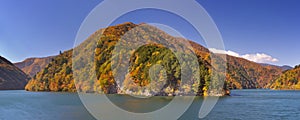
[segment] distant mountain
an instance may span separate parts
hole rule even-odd
[[[280,77],[275,80],[270,84],[270,88],[275,89],[292,90],[300,90],[300,65],[290,70],[285,71]]]
[[[279,66],[270,64],[262,63],[261,64],[261,65],[266,66],[272,66],[280,68],[284,71],[289,70],[294,68],[292,67],[287,65]]]
[[[200,85],[186,86],[184,91],[183,88],[178,88],[179,84],[185,84],[178,82],[181,72],[175,72],[180,70],[178,63],[178,61],[169,59],[175,57],[165,47],[156,44],[144,46],[136,51],[130,59],[133,64],[130,68],[130,73],[123,78],[125,81],[125,86],[118,86],[116,81],[113,76],[113,72],[111,68],[111,59],[117,56],[112,56],[112,51],[115,45],[119,42],[125,43],[129,41],[119,39],[126,33],[126,32],[134,28],[139,30],[139,33],[137,37],[141,37],[145,39],[150,39],[154,41],[162,41],[165,39],[170,39],[169,47],[175,47],[178,49],[182,49],[182,45],[177,45],[184,39],[173,37],[162,31],[154,27],[140,28],[139,25],[131,23],[125,23],[103,29],[97,31],[75,49],[86,51],[94,51],[95,55],[96,74],[95,78],[98,81],[93,81],[85,80],[87,75],[93,77],[92,71],[87,71],[91,65],[74,65],[81,71],[72,71],[72,54],[72,50],[67,51],[55,57],[53,61],[44,69],[37,74],[26,86],[26,90],[33,91],[76,91],[74,81],[73,74],[78,75],[84,81],[77,81],[76,87],[79,91],[88,92],[100,92],[113,94],[120,92],[120,88],[130,91],[139,87],[137,86],[145,86],[150,83],[149,70],[153,64],[161,64],[168,69],[166,70],[168,81],[164,86],[165,87],[154,94],[163,95],[173,93],[177,91],[181,92],[185,91],[195,92],[199,95],[204,95],[210,93],[207,88],[210,84],[210,78],[217,79],[219,78],[211,76],[211,70],[214,69],[210,64],[212,55],[216,56],[206,48],[192,41],[189,41],[197,57],[201,73],[199,84]],[[233,89],[243,89],[266,88],[269,83],[281,75],[283,70],[280,68],[273,66],[266,66],[240,58],[231,56],[227,56],[227,80],[222,90],[226,92],[228,88]],[[81,54],[86,57],[93,55],[88,52],[83,52],[81,53],[75,52],[76,55]],[[131,43],[129,45],[135,46],[140,40],[133,38]],[[84,63],[83,58],[73,58],[78,63]],[[218,58],[218,62],[222,63],[222,62],[226,61],[222,58]],[[131,53],[134,51],[122,51],[120,53]],[[149,31],[154,34],[143,35],[143,33],[149,33]],[[161,74],[156,72],[157,77],[159,78]],[[96,45],[96,49],[91,49],[93,45]],[[118,57],[119,61],[124,58]],[[128,79],[131,75],[132,81]],[[78,74],[84,72],[88,74]],[[190,80],[195,80],[191,76]],[[184,58],[188,59],[189,57],[185,56]],[[103,32],[102,36],[99,34]],[[157,56],[152,58],[153,55]]]
[[[293,69],[293,67],[286,65],[282,66],[278,66],[283,70],[285,71],[288,70]]]
[[[4,58],[0,56],[0,90],[20,90],[24,89],[24,88],[27,83],[29,79],[29,77],[22,71],[11,63],[11,62]]]
[[[45,68],[51,61],[54,57],[55,56],[49,56],[51,57],[35,58],[29,58],[21,62],[15,63],[13,64],[19,68],[24,72],[31,77],[33,77],[38,72]]]

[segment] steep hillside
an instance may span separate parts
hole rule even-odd
[[[226,77],[228,86],[231,89],[247,89],[264,88],[268,88],[268,84],[272,81],[280,76],[285,69],[287,67],[282,67],[271,65],[261,64],[257,63],[241,58],[227,55],[226,59],[227,63],[227,73]],[[197,54],[198,55],[204,60],[208,63],[210,63],[210,59],[209,58],[210,54],[208,49],[194,42],[190,41],[191,44]]]
[[[212,55],[208,49],[192,41],[187,41],[192,45],[187,50],[183,48],[184,44],[179,44],[185,39],[173,37],[162,31],[154,27],[148,27],[144,28],[132,23],[126,23],[114,26],[97,31],[75,49],[80,50],[73,53],[76,64],[72,64],[72,50],[65,52],[57,57],[43,70],[38,73],[26,86],[26,90],[35,91],[76,91],[75,88],[73,75],[77,75],[78,78],[76,86],[79,91],[88,92],[116,93],[137,91],[140,87],[144,87],[155,82],[154,86],[164,85],[161,87],[155,87],[151,94],[162,95],[180,93],[194,94],[201,95],[209,93],[208,86],[216,83],[211,83],[211,79],[217,79],[223,75],[215,76],[211,76],[211,72],[214,68],[210,64]],[[266,66],[240,58],[227,56],[227,80],[222,89],[226,91],[227,88],[236,89],[265,88],[268,83],[278,77],[283,70],[274,66]],[[184,51],[188,53],[187,55],[179,54],[185,61],[189,61],[192,48],[195,52],[201,74],[199,78],[190,76],[191,81],[187,81],[188,85],[183,88],[177,87],[183,84],[180,77],[182,71],[186,70],[181,68],[180,69],[178,61],[174,58],[174,54],[168,48],[174,48],[178,50],[177,52]],[[158,43],[163,43],[164,40],[170,40],[166,46],[158,44],[151,44],[145,45],[135,51],[127,50],[119,51],[120,54],[112,56],[115,45],[119,42],[130,47],[138,46],[142,39],[150,39]],[[126,64],[120,63],[115,66],[113,60],[121,61],[125,59],[129,59],[131,64],[129,71],[122,79],[123,86],[119,86],[120,80],[115,80],[114,75],[117,71],[112,70],[111,65],[121,69]],[[134,29],[132,36],[128,38],[123,34]],[[185,62],[183,66],[197,66],[195,63]],[[152,69],[158,69],[158,71],[154,71],[154,76],[149,75]],[[149,82],[151,78],[158,80],[164,80],[168,82],[153,81]],[[161,70],[156,64],[160,64],[166,71]],[[87,63],[86,59],[94,60],[94,63]],[[125,55],[129,53],[133,55],[129,58]],[[220,58],[218,61],[221,63],[225,60]],[[90,68],[95,64],[95,70]],[[71,71],[74,66],[76,71]],[[195,70],[196,68],[191,67],[190,69]],[[139,92],[145,92],[143,89]],[[93,59],[89,57],[94,56]]]
[[[26,85],[29,78],[26,74],[12,64],[11,62],[4,58],[0,56],[0,90],[19,90],[24,89],[25,85]]]
[[[260,64],[246,60],[246,59],[234,57],[232,56],[227,56],[227,79],[229,82],[230,87],[233,89],[248,89],[263,88],[267,88],[267,86],[270,82],[278,77],[282,74],[282,70],[280,67],[272,66],[263,66]]]
[[[203,73],[200,78],[189,76],[191,79],[185,82],[181,81],[181,77],[180,66],[173,53],[165,47],[158,44],[149,44],[138,49],[130,59],[130,63],[135,63],[130,66],[130,73],[123,78],[124,82],[124,86],[117,86],[118,81],[114,79],[111,66],[113,57],[112,56],[112,52],[114,47],[118,41],[126,43],[130,41],[121,40],[121,37],[128,31],[138,26],[138,25],[131,23],[126,23],[114,26],[113,26],[97,31],[76,48],[83,51],[82,53],[77,53],[75,50],[75,54],[84,54],[81,56],[89,56],[90,52],[87,51],[95,51],[94,64],[96,65],[95,72],[96,72],[95,81],[93,79],[93,71],[89,71],[90,69],[91,63],[84,63],[83,58],[73,58],[80,65],[75,65],[77,71],[72,71],[72,50],[68,51],[58,56],[43,70],[36,75],[26,86],[26,90],[35,91],[75,91],[74,82],[72,77],[73,73],[80,76],[77,77],[82,78],[81,81],[77,81],[77,87],[79,91],[88,92],[99,92],[111,94],[118,93],[125,93],[129,91],[140,92],[136,89],[150,85],[150,76],[147,72],[156,64],[161,64],[167,71],[157,70],[158,74],[154,74],[154,77],[162,81],[152,81],[151,80],[152,87],[159,87],[152,89],[156,91],[151,91],[151,95],[190,94],[195,94],[199,95],[208,94],[207,88],[210,77],[208,62],[203,61],[200,55],[197,55],[196,61],[200,66],[200,72]],[[152,38],[153,41],[160,42],[166,39],[170,39],[172,43],[168,43],[166,46],[175,48],[179,51],[183,50],[182,46],[174,46],[173,44],[179,43],[180,39],[173,37],[154,27],[147,27],[145,28],[137,28],[138,32],[140,32],[142,37]],[[185,62],[185,67],[183,68],[196,69],[186,66],[199,66],[189,62]],[[129,43],[127,47],[134,46],[139,42],[139,39]],[[187,59],[191,59],[189,50],[187,50],[188,54],[184,55],[182,53],[182,58]],[[184,89],[178,87],[180,83],[186,85]],[[130,53],[130,51],[120,51],[120,53]],[[91,46],[95,45],[96,43],[95,50]],[[151,59],[151,55],[157,55]],[[118,59],[122,59],[121,55]],[[103,35],[99,35],[103,32]],[[146,35],[145,33],[151,33]]]
[[[270,88],[275,89],[293,90],[300,90],[300,81],[299,83],[300,77],[300,66],[296,66],[295,68],[284,72],[281,76],[270,84]]]
[[[36,91],[66,91],[75,92],[76,90],[72,73],[72,50],[69,50],[57,56],[42,70],[35,75],[28,83],[25,88],[25,90]]]
[[[21,62],[15,63],[13,64],[22,70],[24,72],[31,77],[33,77],[38,72],[45,68],[51,61],[54,57],[55,56],[50,56],[52,57],[36,58],[29,58]]]

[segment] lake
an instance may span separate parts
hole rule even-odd
[[[240,120],[238,119],[247,120],[260,119],[267,120],[265,119],[274,120],[296,120],[300,118],[300,91],[284,91],[262,90],[232,90],[232,96],[221,97],[212,111],[204,120],[233,120],[231,119]],[[20,91],[0,91],[0,120],[72,120],[96,120],[84,107],[76,93],[65,93],[43,92],[34,92]],[[132,111],[137,110],[141,112],[147,112],[147,108],[151,111],[157,109],[157,106],[163,106],[171,100],[161,97],[157,97],[149,100],[145,100],[144,102],[134,101],[127,100],[125,104],[120,104],[121,107],[133,107]],[[198,97],[184,115],[179,119],[184,120],[192,120],[197,119],[199,109],[203,100],[202,97]],[[127,96],[116,95],[112,98],[124,102]],[[147,107],[134,107],[135,106],[133,104],[144,105]]]

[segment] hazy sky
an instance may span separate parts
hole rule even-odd
[[[223,37],[227,55],[228,54],[259,62],[266,62],[279,65],[289,65],[293,66],[300,63],[299,45],[300,31],[300,1],[296,0],[203,0],[197,1],[206,9],[217,25]],[[73,47],[75,37],[81,23],[92,9],[102,1],[99,0],[0,0],[0,55],[5,57],[13,62],[21,61],[29,57],[40,57],[58,54],[60,50],[62,51],[70,49]],[[188,22],[173,14],[160,10],[146,9],[129,13],[121,17],[112,24],[115,24],[130,21],[136,23],[146,22],[166,24],[180,32],[187,38],[195,41],[205,46],[205,44],[201,38]],[[197,10],[195,12],[190,14],[197,14]],[[109,10],[106,12],[109,14]]]

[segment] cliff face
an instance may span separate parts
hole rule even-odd
[[[29,79],[29,77],[22,71],[18,68],[14,66],[11,62],[4,58],[0,56],[0,90],[20,90],[24,89],[24,88],[27,83]]]
[[[36,58],[29,58],[21,62],[15,63],[13,64],[16,66],[24,72],[31,77],[34,77],[34,75],[46,67],[51,61],[54,57],[55,56],[50,56],[52,57]]]
[[[180,65],[187,66],[194,64],[188,62],[184,63],[180,63],[174,59],[174,54],[164,46],[157,44],[151,44],[143,46],[136,51],[118,51],[123,54],[131,53],[133,55],[129,59],[131,64],[128,75],[124,75],[123,82],[123,86],[117,86],[119,81],[114,78],[113,74],[115,74],[111,67],[114,64],[113,59],[121,61],[127,57],[121,56],[112,56],[113,51],[118,42],[129,45],[128,47],[137,45],[140,40],[135,38],[151,39],[153,41],[160,42],[166,39],[170,40],[167,46],[179,50],[183,50],[182,44],[177,44],[184,39],[170,36],[166,33],[154,27],[141,28],[137,25],[132,23],[126,23],[113,26],[97,31],[86,40],[75,48],[84,52],[76,52],[72,53],[72,49],[57,56],[42,70],[34,77],[30,81],[26,86],[26,90],[33,91],[76,91],[74,81],[73,74],[77,75],[81,79],[76,81],[78,90],[84,92],[99,92],[112,94],[117,93],[123,93],[137,91],[141,87],[147,86],[153,82],[151,77],[157,80],[165,80],[166,82],[155,81],[155,86],[163,85],[160,87],[153,87],[154,91],[149,92],[153,95],[184,94],[192,94],[203,95],[209,93],[208,86],[212,84],[219,84],[217,83],[211,83],[210,79],[217,79],[221,76],[211,76],[211,72],[214,68],[210,64],[212,55],[208,49],[192,41],[188,41],[192,47],[184,51],[188,53],[192,48],[196,55],[201,75],[199,79],[190,76],[190,80],[187,85],[182,88],[177,86],[185,84],[181,80],[181,72],[177,72],[185,69],[181,68]],[[230,56],[227,56],[227,72],[226,76],[227,80],[222,88],[226,92],[228,88],[235,89],[266,88],[267,84],[281,74],[282,70],[278,67],[270,66],[266,66],[243,59]],[[76,57],[77,56],[91,56],[90,51],[94,51],[94,63],[85,64],[84,58]],[[137,29],[135,36],[126,40],[121,39],[124,34],[133,29]],[[149,70],[152,70],[156,64],[160,64],[166,71],[160,70],[158,65],[158,71],[154,72],[154,76],[150,76]],[[81,65],[72,65],[72,54],[75,54],[74,60]],[[95,64],[95,71],[88,71],[91,65]],[[182,57],[187,61],[192,57],[183,55]],[[97,80],[86,80],[87,76]],[[225,61],[221,57],[218,61],[221,63]],[[145,91],[141,90],[137,93],[144,93]],[[123,64],[118,64],[122,69]],[[75,71],[71,68],[75,66]],[[87,74],[79,74],[83,72]],[[96,71],[96,75],[92,74]],[[95,48],[90,46],[96,46]]]

